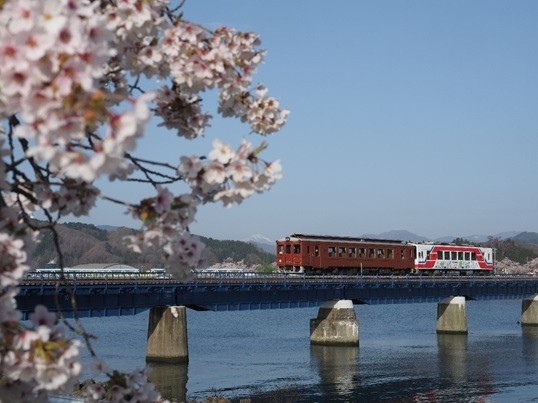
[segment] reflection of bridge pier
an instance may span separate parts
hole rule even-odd
[[[163,398],[172,401],[186,402],[187,398],[186,394],[188,389],[186,387],[188,379],[188,363],[180,363],[158,362],[152,361],[147,364],[151,368],[151,372],[149,376],[150,381],[155,384],[159,392]]]
[[[439,359],[438,363],[439,367],[439,374],[444,375],[454,383],[464,384],[467,380],[467,350],[468,334],[437,334],[438,353]]]
[[[356,386],[359,373],[359,346],[338,346],[316,345],[310,345],[312,367],[316,367],[321,379],[320,385],[331,390],[327,390],[327,396],[333,396],[337,394],[341,396],[348,396]]]
[[[524,351],[523,355],[525,359],[530,361],[533,365],[538,366],[538,326],[522,326],[523,349]]]

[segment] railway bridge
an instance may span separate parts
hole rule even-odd
[[[148,330],[148,359],[179,361],[188,360],[186,309],[219,311],[319,307],[318,317],[311,320],[310,339],[312,344],[358,345],[358,322],[352,305],[437,302],[437,332],[442,333],[467,333],[465,300],[519,299],[523,300],[521,323],[525,325],[538,325],[538,278],[530,276],[430,277],[398,276],[325,276],[311,277],[300,275],[255,275],[247,274],[229,276],[198,276],[188,282],[178,282],[171,279],[146,278],[139,275],[105,276],[98,278],[73,278],[63,282],[40,275],[29,275],[21,285],[17,301],[19,308],[27,318],[37,304],[45,305],[50,311],[61,311],[66,318],[75,315],[71,296],[76,297],[76,316],[83,317],[131,315],[151,309]]]

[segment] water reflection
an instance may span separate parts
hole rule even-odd
[[[320,383],[326,395],[337,395],[344,396],[352,394],[357,385],[356,385],[359,372],[359,346],[333,346],[311,345],[311,365],[316,368],[320,376]]]
[[[187,390],[186,386],[188,378],[188,363],[169,363],[155,362],[151,361],[146,364],[152,368],[149,378],[156,386],[163,398],[173,401],[178,401],[182,402],[186,401],[186,394]]]
[[[475,347],[471,349],[468,344],[468,336],[457,334],[437,334],[438,348],[438,357],[439,373],[441,381],[440,387],[438,393],[439,397],[449,397],[467,400],[472,396],[479,400],[488,401],[488,396],[495,394],[495,385],[491,375],[491,358],[490,354],[497,354],[499,350],[494,347],[485,345],[483,346],[484,350]],[[468,352],[472,349],[472,353]]]
[[[529,363],[534,365],[538,365],[538,326],[522,326],[523,358]]]
[[[458,383],[466,382],[467,380],[468,334],[437,334],[438,354],[438,366],[440,376],[447,381]]]

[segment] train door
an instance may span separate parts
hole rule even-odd
[[[292,249],[292,245],[289,241],[285,243],[285,250],[284,254],[285,264],[287,267],[292,267],[293,265],[293,258]]]
[[[304,253],[302,250],[302,246],[300,242],[295,242],[291,244],[293,266],[296,267],[300,267],[303,265],[302,260],[302,254]]]
[[[310,254],[310,258],[309,266],[316,269],[323,268],[322,263],[322,248],[320,244],[318,243],[314,243],[311,245]]]
[[[302,265],[305,267],[311,267],[314,256],[314,245],[310,242],[306,241],[302,241],[302,246],[303,250],[301,251],[302,257]]]
[[[287,239],[286,242],[278,242],[277,251],[277,262],[279,267],[289,267],[293,266],[293,262],[292,247],[290,242]]]

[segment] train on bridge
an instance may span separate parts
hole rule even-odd
[[[408,243],[397,240],[374,239],[316,235],[294,234],[276,241],[276,261],[278,268],[282,271],[292,273],[319,274],[411,274],[444,275],[450,274],[465,275],[492,274],[494,267],[494,252],[493,248],[465,245],[422,243]]]
[[[142,271],[129,265],[117,264],[92,264],[80,265],[72,267],[67,267],[62,270],[54,263],[49,263],[43,267],[38,268],[33,272],[28,273],[26,277],[49,279],[60,279],[62,276],[67,279],[76,279],[80,280],[87,279],[100,279],[104,278],[113,279],[139,278],[152,279],[160,279],[169,278],[169,276],[164,268],[152,268],[146,271]]]

